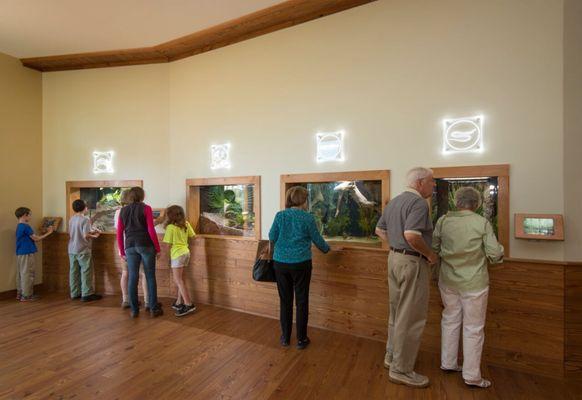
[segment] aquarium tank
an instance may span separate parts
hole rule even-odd
[[[381,246],[381,241],[375,233],[375,229],[382,212],[382,199],[381,180],[359,181],[343,181],[316,183],[303,183],[298,185],[305,187],[308,191],[308,212],[314,216],[319,231],[326,240],[348,242],[364,245],[375,246]]]
[[[254,188],[254,184],[241,184],[239,185],[221,185],[203,186],[199,187],[200,195],[200,214],[197,232],[203,234],[255,237]]]
[[[115,232],[114,217],[116,210],[122,207],[120,201],[122,191],[131,188],[109,187],[102,187],[98,188],[80,188],[80,198],[87,204],[88,212],[88,216],[91,220],[93,229],[97,229],[102,232]]]
[[[436,184],[432,197],[432,215],[433,225],[443,215],[450,211],[456,211],[455,194],[459,188],[469,186],[477,190],[481,195],[482,204],[476,211],[476,213],[486,218],[491,224],[496,235],[498,234],[498,181],[497,177],[477,177],[473,178],[435,178]]]

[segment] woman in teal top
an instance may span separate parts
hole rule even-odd
[[[313,243],[324,253],[330,252],[330,248],[317,229],[314,217],[306,211],[308,195],[307,191],[304,187],[296,186],[289,189],[286,194],[286,209],[277,213],[269,234],[270,241],[274,243],[274,252],[273,256],[275,273],[280,300],[280,319],[282,334],[280,339],[281,345],[285,347],[289,346],[292,328],[293,314],[293,297],[296,296],[297,348],[302,350],[309,345],[310,341],[307,335],[309,293],[312,265],[311,243]]]
[[[456,206],[460,211],[450,211],[437,221],[433,237],[433,248],[441,258],[439,281],[439,287],[444,307],[441,324],[441,368],[445,370],[461,371],[466,384],[479,387],[490,387],[492,382],[482,378],[480,368],[481,357],[484,340],[484,332],[489,286],[489,281],[487,268],[488,262],[497,263],[502,261],[504,248],[498,242],[489,221],[474,212],[481,205],[481,194],[471,187],[465,187],[458,190],[455,195]],[[459,339],[462,326],[463,332],[463,353],[464,357],[462,370],[457,364]]]

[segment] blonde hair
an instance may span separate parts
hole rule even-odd
[[[128,205],[129,203],[128,197],[130,189],[123,189],[120,195],[120,204],[123,206]]]

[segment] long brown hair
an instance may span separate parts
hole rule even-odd
[[[185,230],[187,229],[184,209],[178,205],[172,205],[166,209],[165,213],[166,219],[164,226],[166,227],[171,224],[175,225]]]
[[[139,203],[144,201],[145,195],[143,188],[139,187],[132,187],[127,195],[127,199],[128,203]]]

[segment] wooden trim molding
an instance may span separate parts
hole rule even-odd
[[[88,180],[84,181],[66,181],[66,220],[64,230],[67,232],[69,219],[73,212],[72,207],[72,202],[75,200],[80,199],[80,189],[83,188],[116,187],[143,187],[143,180]]]
[[[159,45],[148,47],[76,54],[72,54],[21,59],[22,65],[43,72],[136,65],[144,64],[165,63],[174,61],[213,50],[296,25],[372,2],[377,0],[290,0],[215,26]]]
[[[253,210],[255,217],[255,225],[254,229],[255,233],[253,237],[244,237],[221,235],[211,235],[199,234],[197,236],[224,239],[247,240],[261,240],[261,176],[243,176],[239,177],[228,177],[208,178],[186,179],[186,217],[195,230],[198,225],[200,217],[200,186],[228,185],[242,185],[249,184],[254,185],[254,193]]]
[[[291,187],[297,184],[312,183],[320,183],[342,181],[352,181],[356,180],[367,181],[381,181],[381,196],[382,210],[390,200],[390,170],[371,170],[369,171],[356,171],[342,172],[320,173],[294,174],[289,174],[281,175],[280,180],[280,206],[281,210],[285,209],[286,192]],[[361,244],[353,244],[341,241],[342,247],[357,249],[367,249],[371,247]],[[381,247],[375,249],[379,250],[386,251],[389,245],[383,241]]]
[[[482,177],[498,177],[498,240],[504,246],[506,258],[510,256],[510,225],[509,212],[510,206],[509,171],[510,167],[507,163],[498,165],[463,166],[459,167],[446,167],[432,168],[434,178],[459,178]]]

